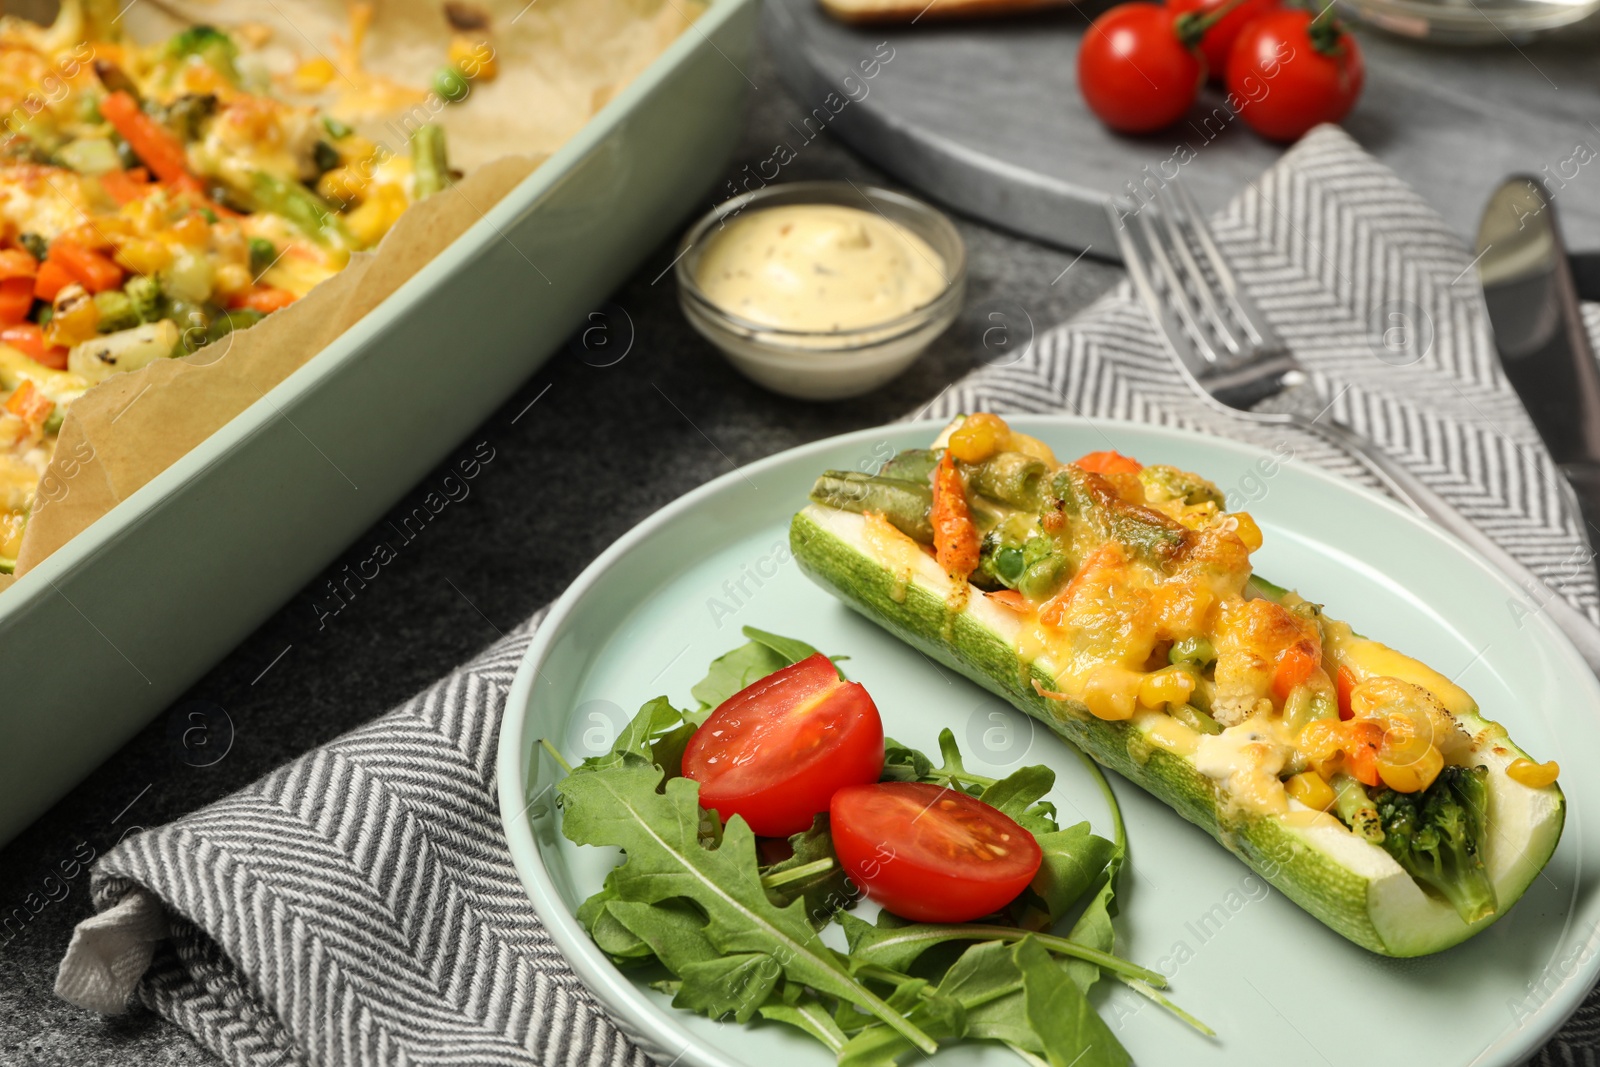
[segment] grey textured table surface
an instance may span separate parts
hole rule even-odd
[[[1218,207],[1277,158],[1280,148],[1257,137],[1225,109],[1223,93],[1209,87],[1188,119],[1161,133],[1129,138],[1108,131],[1083,106],[1076,84],[1076,52],[1089,18],[1111,0],[1086,0],[1076,7],[1002,21],[852,28],[822,15],[816,0],[768,0],[763,14],[782,75],[808,97],[849,99],[828,122],[835,134],[903,181],[966,212],[1028,235],[1113,258],[1114,240],[1102,206],[1105,197],[1181,175],[1204,205]],[[1504,176],[1516,170],[1550,176],[1572,249],[1600,248],[1600,18],[1580,27],[1519,46],[1447,47],[1426,45],[1365,28],[1358,30],[1367,63],[1366,90],[1344,126],[1360,143],[1418,189],[1464,237],[1474,236],[1484,201]],[[862,59],[878,59],[875,78],[862,80]]]
[[[906,375],[866,398],[828,405],[801,404],[768,394],[741,378],[683,322],[668,267],[673,250],[660,248],[614,299],[604,319],[611,344],[588,352],[576,343],[558,355],[462,445],[461,456],[486,441],[495,454],[469,492],[339,614],[320,619],[312,604],[326,601],[324,583],[355,557],[338,561],[212,671],[165,717],[148,728],[0,854],[0,914],[54,896],[19,933],[0,930],[0,1065],[136,1066],[215,1063],[179,1030],[142,1012],[107,1020],[59,1002],[52,993],[55,969],[75,923],[89,912],[87,872],[62,880],[79,856],[104,853],[125,833],[164,823],[242,787],[277,765],[381,713],[442,674],[556,595],[608,544],[658,507],[732,467],[811,440],[895,419],[973,367],[985,351],[981,336],[1002,316],[1016,345],[1030,320],[1041,327],[1065,319],[1115,282],[1117,272],[1090,259],[1070,266],[1073,257],[961,221],[970,256],[969,303],[958,323]],[[764,56],[747,73],[757,87],[730,180],[766,158],[791,124],[822,102],[789,96]],[[883,179],[824,134],[783,167],[783,180],[845,176],[858,181]],[[185,747],[181,737],[200,708],[211,745]],[[454,457],[394,509],[407,512],[437,482]]]

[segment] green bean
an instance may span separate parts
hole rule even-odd
[[[939,450],[921,449],[909,449],[901,452],[886,462],[878,473],[880,476],[915,482],[928,482],[943,453]]]
[[[1188,531],[1175,521],[1153,510],[1125,502],[1105,480],[1070,464],[1058,471],[1051,482],[1050,491],[1068,517],[1087,524],[1105,540],[1115,540],[1143,561],[1159,567],[1172,562],[1181,556],[1189,542]]]
[[[442,190],[449,184],[449,179],[445,133],[441,126],[430,123],[419,127],[413,134],[411,140],[411,153],[413,177],[413,190],[415,199],[421,200]]]
[[[251,176],[253,198],[257,209],[279,214],[320,244],[346,248],[352,243],[350,235],[331,206],[304,186],[286,181],[264,171],[254,171]]]
[[[1179,705],[1169,705],[1169,713],[1172,718],[1202,734],[1211,735],[1221,734],[1223,727],[1207,713],[1192,705],[1186,703]]]
[[[933,544],[933,531],[931,522],[932,494],[930,486],[894,478],[868,475],[852,471],[828,471],[818,478],[809,496],[817,504],[859,513],[881,513],[889,522],[908,536],[921,543]]]
[[[969,486],[974,492],[1016,508],[1035,510],[1040,506],[1040,483],[1046,472],[1045,463],[1018,452],[1001,452],[982,462],[968,467]]]

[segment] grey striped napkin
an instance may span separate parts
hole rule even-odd
[[[551,1063],[644,1064],[646,1060],[596,1007],[534,917],[502,841],[493,783],[496,724],[518,662],[540,615],[393,712],[280,769],[247,790],[165,827],[130,838],[100,861],[93,876],[97,915],[78,926],[57,987],[66,999],[110,1013],[137,1002],[173,1020],[232,1066]],[[1218,235],[1263,308],[1321,381],[1338,417],[1409,458],[1424,477],[1553,584],[1593,613],[1597,592],[1548,458],[1497,369],[1468,253],[1429,206],[1337,129],[1323,128],[1305,139],[1219,216]],[[1250,428],[1200,408],[1179,381],[1146,315],[1123,285],[1071,324],[1043,333],[1022,354],[978,371],[934,400],[926,414],[966,410],[1067,411],[1178,425],[1249,439]],[[1592,1000],[1537,1059],[1542,1064],[1595,1063],[1600,1005]],[[1310,438],[1291,442],[1299,456],[1360,478],[1354,464]]]

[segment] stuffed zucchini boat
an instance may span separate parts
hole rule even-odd
[[[1374,952],[1403,958],[1441,951],[1475,934],[1511,908],[1549,859],[1560,837],[1565,810],[1555,763],[1536,763],[1449,678],[1325,615],[1320,606],[1252,574],[1250,558],[1262,535],[1248,513],[1225,511],[1223,493],[1195,474],[1106,452],[1060,464],[1045,445],[986,413],[957,419],[929,449],[901,452],[877,473],[827,471],[790,527],[793,553],[809,577],[904,640],[997,694],[1173,807],[1332,929]]]

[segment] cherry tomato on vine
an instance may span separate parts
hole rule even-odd
[[[995,912],[1017,897],[1035,876],[1042,861],[1042,851],[1032,834],[999,810],[959,791],[926,783],[892,782],[845,787],[834,794],[830,807],[830,828],[837,857],[852,881],[890,912],[913,921],[939,923],[965,922]]]
[[[1228,60],[1226,87],[1239,100],[1242,119],[1265,138],[1283,141],[1294,141],[1318,124],[1343,120],[1358,99],[1364,82],[1364,62],[1359,44],[1336,19],[1297,9],[1282,9],[1260,16],[1242,31]]]
[[[1127,133],[1154,132],[1176,123],[1192,106],[1204,76],[1204,65],[1197,51],[1180,35],[1176,12],[1158,3],[1134,2],[1115,6],[1096,18],[1082,39],[1078,56],[1077,74],[1081,93],[1093,113],[1110,128]]]
[[[1259,16],[1279,8],[1279,0],[1238,0],[1238,4],[1224,14],[1205,31],[1199,46],[1210,79],[1221,84],[1225,80],[1227,63],[1236,40],[1247,25]],[[1167,6],[1178,15],[1191,14],[1202,17],[1209,15],[1226,5],[1231,0],[1167,0]]]
[[[683,754],[683,775],[700,783],[700,805],[717,811],[724,820],[739,814],[757,835],[786,837],[811,827],[814,815],[828,810],[831,796],[841,787],[878,780],[884,761],[883,727],[875,704],[861,684],[842,680],[832,662],[819,653],[756,681],[719,705],[690,739]]]

